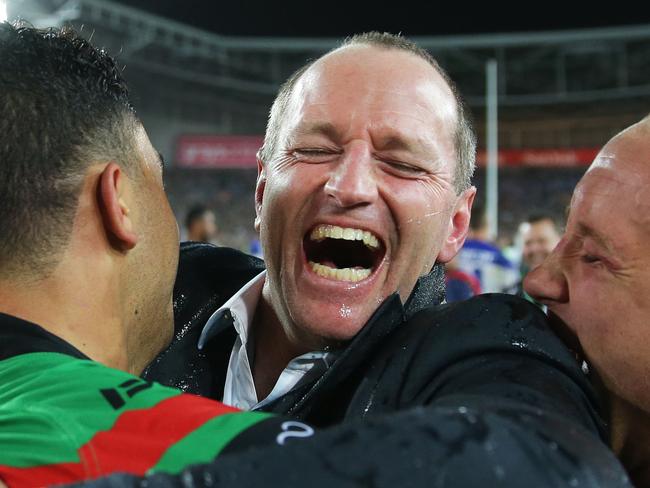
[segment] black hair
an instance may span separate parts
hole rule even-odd
[[[135,175],[134,130],[137,120],[129,99],[127,86],[114,60],[105,52],[93,46],[70,29],[52,29],[42,30],[23,24],[0,23],[0,277],[14,277],[17,273],[44,276],[53,268],[69,239],[82,183],[87,169],[92,163],[113,160],[125,167],[126,174]]]
[[[541,213],[537,212],[539,213],[534,213],[529,216],[527,220],[527,224],[534,224],[546,221],[549,221],[557,232],[561,232],[561,228],[557,221],[556,217],[548,213]]]
[[[211,211],[209,208],[201,204],[197,204],[190,208],[186,216],[185,223],[187,229],[191,229],[190,228],[194,221],[201,219],[205,214]]]

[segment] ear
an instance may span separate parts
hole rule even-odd
[[[98,203],[102,213],[104,228],[111,243],[117,248],[122,251],[126,251],[134,248],[137,243],[138,238],[133,228],[133,223],[129,213],[129,209],[123,198],[124,190],[125,192],[126,176],[118,164],[111,162],[104,169],[100,175],[99,179],[98,196]]]
[[[256,215],[254,223],[255,230],[259,233],[261,224],[261,215],[263,198],[266,182],[266,175],[264,163],[261,159],[258,153],[257,160],[258,176],[257,178],[255,194],[255,207]]]
[[[476,187],[471,187],[463,192],[457,199],[455,206],[449,221],[448,234],[442,246],[436,262],[447,263],[453,259],[464,244],[468,232],[472,206],[476,192]]]

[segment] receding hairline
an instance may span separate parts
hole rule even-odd
[[[454,92],[446,78],[440,71],[425,58],[416,53],[397,46],[360,42],[351,44],[345,44],[308,63],[295,79],[287,95],[287,100],[285,109],[290,111],[292,107],[295,108],[294,104],[297,96],[301,91],[303,82],[317,69],[325,63],[332,60],[334,56],[345,55],[344,51],[357,50],[361,49],[365,50],[370,49],[409,55],[409,58],[422,61],[429,68],[430,68],[437,78],[433,81],[431,73],[427,73],[424,78],[432,81],[439,88],[444,85],[444,96],[448,97],[453,103],[451,112],[453,119],[444,123],[450,127],[448,128],[452,138],[458,127],[460,116],[460,109],[459,104]],[[286,127],[286,120],[282,122],[282,127]]]
[[[284,126],[284,116],[296,99],[297,87],[300,88],[305,74],[308,74],[314,65],[349,48],[374,48],[385,51],[403,51],[421,59],[431,66],[444,83],[447,90],[441,87],[439,79],[430,78],[431,83],[437,86],[443,96],[450,94],[455,103],[451,106],[452,118],[448,123],[455,126],[452,132],[456,165],[454,172],[454,185],[458,194],[471,187],[471,181],[475,168],[476,135],[473,128],[472,115],[454,82],[434,57],[427,51],[408,39],[386,33],[368,32],[348,38],[339,46],[317,58],[308,62],[297,70],[282,84],[270,110],[264,142],[258,154],[262,162],[270,161],[276,156],[280,139]]]
[[[433,58],[428,59],[416,51],[410,50],[399,46],[362,41],[356,41],[351,43],[342,45],[330,51],[318,58],[306,64],[300,72],[293,84],[289,93],[289,99],[292,100],[296,92],[296,89],[305,78],[314,68],[335,56],[344,54],[344,51],[357,50],[365,50],[370,49],[378,51],[391,52],[397,54],[402,54],[426,64],[427,67],[431,69],[446,91],[448,96],[453,100],[455,118],[454,123],[457,124],[460,116],[458,100],[448,77]]]
[[[650,178],[650,115],[636,123],[624,129],[611,138],[601,149],[587,170],[586,174],[598,169],[610,169],[616,172],[625,172],[642,173],[646,178]]]

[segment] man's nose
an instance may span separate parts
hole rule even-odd
[[[376,165],[369,148],[363,143],[352,143],[333,167],[328,181],[325,186],[325,191],[340,207],[350,207],[372,203],[378,196]]]
[[[536,300],[547,305],[555,303],[566,303],[569,299],[569,290],[562,263],[556,248],[545,260],[542,264],[527,274],[523,283],[525,291]]]

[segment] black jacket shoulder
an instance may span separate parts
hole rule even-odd
[[[143,377],[166,385],[179,388],[186,392],[216,397],[215,391],[222,390],[228,358],[234,339],[234,331],[229,331],[224,341],[214,341],[206,349],[199,351],[197,347],[200,335],[205,324],[212,313],[249,281],[265,269],[263,260],[230,248],[195,242],[183,242],[180,247],[179,267],[174,288],[174,322],[175,332],[171,344],[155,358],[153,362],[144,370]]]
[[[500,294],[479,295],[466,301],[425,308],[406,320],[400,320],[396,303],[387,302],[382,306],[355,339],[342,350],[338,359],[316,384],[291,392],[265,409],[287,415],[324,427],[346,420],[359,419],[424,406],[452,403],[483,408],[499,408],[510,405],[558,416],[568,423],[579,425],[606,441],[607,431],[601,416],[601,403],[587,377],[572,354],[550,329],[543,313],[528,302],[515,296]],[[397,316],[390,320],[390,311]]]

